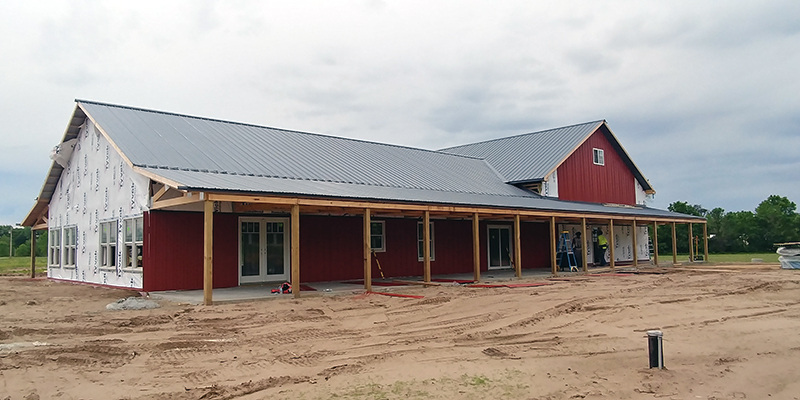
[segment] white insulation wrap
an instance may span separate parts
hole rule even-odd
[[[614,254],[615,262],[631,262],[633,259],[633,238],[634,230],[632,225],[614,225]],[[636,226],[637,254],[638,261],[650,261],[649,231],[648,226]],[[586,240],[587,244],[587,259],[591,264],[595,258],[593,254],[594,248],[592,231],[598,228],[602,230],[610,245],[611,243],[607,225],[587,225],[587,236]],[[559,239],[562,231],[569,231],[571,239],[574,238],[576,233],[581,231],[581,225],[563,224],[559,224],[557,232]]]
[[[147,209],[149,193],[149,179],[134,172],[92,123],[87,119],[77,138],[71,155],[65,163],[63,171],[50,203],[48,224],[51,234],[58,232],[61,236],[61,261],[49,262],[48,273],[50,278],[88,282],[104,285],[142,289],[142,268],[129,268],[123,265],[124,255],[123,221],[130,218],[141,217]],[[107,266],[100,265],[100,223],[116,221],[117,233],[114,261]],[[63,248],[65,241],[65,228],[76,228],[75,266],[65,266],[66,252]]]

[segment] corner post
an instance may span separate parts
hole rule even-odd
[[[658,230],[658,225],[656,221],[653,221],[653,233],[654,261],[653,259],[654,266],[658,266],[658,235],[657,228]]]
[[[204,299],[203,303],[208,306],[213,304],[212,291],[213,293],[213,217],[214,203],[210,200],[206,200],[203,202],[204,206],[204,283],[203,287]]]
[[[550,244],[551,272],[554,277],[558,275],[557,269],[556,244],[557,239],[556,232],[556,226],[555,217],[551,215],[550,220]]]
[[[707,223],[703,223],[703,227],[704,247],[704,262],[708,263],[708,240],[707,227]]]
[[[479,214],[474,212],[473,217],[472,225],[473,235],[473,263],[474,273],[473,280],[476,282],[480,281],[480,246],[479,219]]]
[[[637,237],[637,222],[635,218],[633,220],[632,244],[632,248],[633,266],[636,267],[638,266],[638,260]]]
[[[521,228],[520,215],[515,213],[514,220],[514,240],[515,274],[517,279],[521,279]]]
[[[292,204],[291,213],[291,281],[293,297],[299,299],[301,290],[300,275],[300,207],[298,203]]]
[[[423,218],[423,246],[424,274],[423,278],[425,283],[431,283],[430,246],[430,214],[429,210],[425,210]]]
[[[695,261],[694,258],[694,241],[692,229],[692,223],[687,223],[688,227],[689,247],[689,262],[692,263]]]
[[[616,245],[615,239],[614,228],[614,223],[612,218],[609,221],[610,230],[609,228],[609,257],[610,267],[613,271],[615,268],[615,254],[614,250]]]
[[[363,245],[364,267],[364,287],[366,291],[372,291],[371,262],[371,210],[367,207],[364,211],[363,222],[364,222],[363,231]]]
[[[30,255],[31,263],[31,278],[35,278],[36,274],[35,267],[36,269],[36,238],[35,231],[32,226],[31,229],[31,251]]]
[[[581,221],[581,250],[582,268],[584,272],[588,272],[587,247],[587,237],[586,218],[584,217]]]

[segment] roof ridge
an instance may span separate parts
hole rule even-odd
[[[604,119],[599,120],[591,121],[580,123],[538,131],[519,134],[492,139],[476,142],[459,145],[440,149],[438,150],[442,152],[446,152],[446,150],[450,150],[460,148],[481,144],[505,140],[524,136],[540,134],[552,131],[564,129],[578,126],[585,125],[595,124],[607,121]]]
[[[415,147],[366,140],[362,139],[350,138],[328,134],[301,131],[240,122],[211,118],[158,110],[148,109],[137,107],[120,105],[89,100],[75,99],[75,102],[139,111],[202,120],[245,126],[264,129],[268,129],[290,133],[323,137],[370,144],[426,152],[471,159],[480,160],[484,160],[482,158],[471,156],[449,153],[438,150],[433,150]]]
[[[136,167],[149,169],[166,170],[189,172],[205,173],[219,175],[247,176],[265,178],[284,179],[298,181],[325,182],[343,184],[361,185],[375,187],[383,187],[399,189],[406,189],[432,191],[439,192],[497,196],[526,198],[539,196],[534,193],[530,193],[536,196],[525,196],[508,194],[494,193],[482,191],[472,191],[444,190],[436,188],[426,188],[414,186],[384,185],[375,184],[363,182],[351,182],[340,180],[332,180],[313,178],[303,178],[262,174],[231,173],[227,172],[222,172],[214,170],[203,170],[187,168],[170,167],[151,165],[135,165]]]

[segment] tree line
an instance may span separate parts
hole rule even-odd
[[[30,257],[31,235],[31,227],[14,227],[7,225],[0,225],[0,257],[9,257],[9,252],[12,251],[14,257]],[[36,231],[36,257],[43,257],[47,255],[47,250],[48,242],[46,230]],[[14,240],[9,247],[9,239]]]
[[[710,253],[754,253],[775,251],[775,243],[800,241],[800,215],[796,211],[796,204],[785,197],[777,195],[771,195],[757,206],[754,212],[748,211],[737,211],[727,212],[722,208],[717,207],[709,211],[698,204],[691,205],[686,202],[672,202],[667,209],[675,212],[707,218],[708,248]],[[659,253],[670,253],[672,250],[670,225],[664,225],[658,227]],[[676,229],[677,243],[677,253],[689,253],[688,224],[678,224]],[[699,251],[703,251],[702,225],[694,224],[692,236],[699,238]]]

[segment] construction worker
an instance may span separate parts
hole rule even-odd
[[[583,253],[582,249],[582,245],[581,232],[576,232],[574,237],[572,243],[573,252],[575,256],[577,267],[581,268],[582,266]]]
[[[606,254],[608,247],[608,242],[601,229],[598,229],[597,232],[598,247],[600,248],[600,266],[606,266]]]

